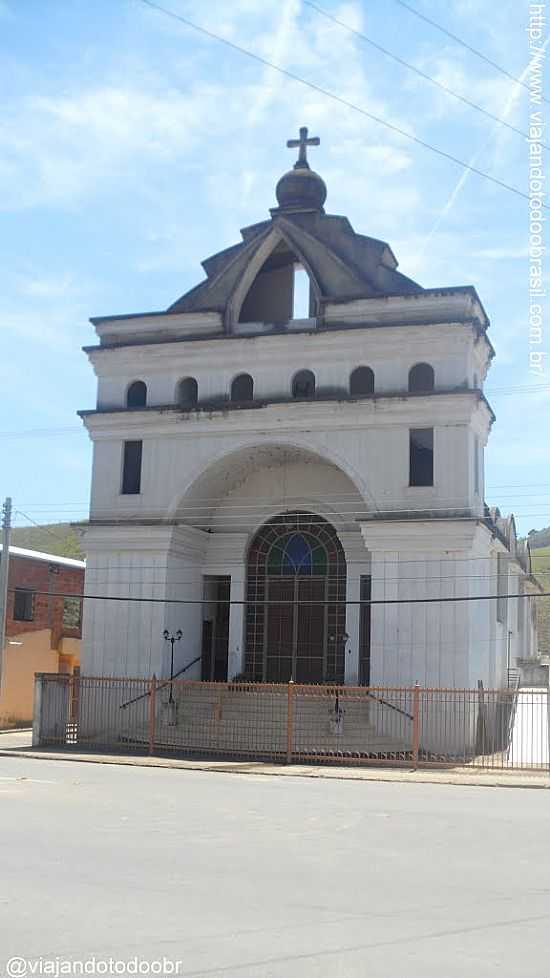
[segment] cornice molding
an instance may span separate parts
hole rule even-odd
[[[360,524],[363,538],[368,549],[373,552],[380,551],[411,553],[438,553],[443,555],[457,551],[471,551],[474,545],[478,521],[473,518],[472,520],[448,521],[440,519],[421,521],[388,521],[364,522]]]
[[[175,407],[153,408],[140,411],[80,412],[84,423],[93,440],[121,438],[129,440],[138,436],[145,438],[164,436],[187,438],[257,433],[266,434],[302,431],[321,433],[328,431],[378,429],[389,426],[410,427],[451,425],[471,425],[473,416],[479,412],[485,415],[485,425],[489,426],[493,415],[478,391],[465,390],[412,396],[407,394],[381,395],[359,400],[296,401],[279,403],[262,403],[260,407],[235,409],[225,405],[206,407],[202,410],[183,411]]]
[[[340,321],[332,326],[299,329],[273,328],[270,332],[214,334],[209,337],[199,335],[176,337],[162,335],[157,339],[144,337],[138,342],[123,342],[83,348],[93,365],[105,376],[107,371],[116,369],[116,365],[140,363],[146,361],[149,367],[176,359],[189,364],[190,356],[195,364],[203,359],[210,364],[218,349],[223,357],[239,359],[250,354],[251,349],[257,348],[270,357],[276,356],[283,362],[290,360],[300,348],[310,351],[313,340],[316,353],[353,350],[368,337],[374,351],[378,345],[383,350],[394,349],[401,354],[403,349],[403,328],[408,330],[407,342],[418,344],[426,343],[429,351],[434,344],[445,344],[442,353],[470,340],[472,332],[478,334],[473,320],[464,321],[450,315],[434,323],[420,320],[413,322],[384,322]]]

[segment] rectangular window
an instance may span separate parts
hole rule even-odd
[[[496,616],[498,622],[505,623],[507,619],[507,610],[508,600],[506,596],[508,592],[508,557],[504,554],[497,554],[497,603]]]
[[[421,429],[410,429],[409,436],[410,471],[409,486],[433,486],[433,464],[434,460],[433,441],[433,428],[423,428]]]
[[[16,589],[14,596],[13,619],[17,621],[32,621],[34,618],[34,593],[26,589]]]
[[[371,627],[371,607],[370,603],[371,597],[371,576],[361,575],[360,580],[360,594],[359,647],[359,684],[367,686],[370,684],[370,649]]]
[[[81,620],[81,599],[76,597],[67,597],[63,599],[63,626],[67,628],[80,628]]]
[[[299,265],[294,265],[293,290],[293,304],[292,319],[307,319],[310,315],[310,282],[308,274],[303,267]]]
[[[126,441],[124,444],[123,463],[122,486],[122,494],[139,494],[141,489],[142,446],[142,441]]]

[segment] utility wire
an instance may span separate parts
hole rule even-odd
[[[0,438],[15,438],[48,436],[60,434],[73,434],[77,432],[81,433],[85,433],[85,429],[81,426],[73,426],[69,427],[55,427],[39,429],[30,429],[15,431],[0,431]]]
[[[280,515],[293,512],[289,507],[299,505],[290,497],[271,499],[264,504],[255,502],[248,507],[236,505],[224,506],[223,501],[218,505],[204,506],[182,503],[175,514],[167,516],[144,516],[136,511],[123,513],[123,521],[127,526],[136,521],[141,525],[162,526],[174,526],[187,525],[188,518],[199,524],[202,518],[210,524],[248,527],[256,518],[265,518],[265,509],[287,507]],[[485,514],[451,514],[453,509],[465,510],[467,506],[455,507],[451,506],[437,507],[428,505],[417,508],[404,507],[386,510],[377,509],[373,511],[366,505],[360,509],[347,510],[334,501],[330,501],[331,507],[329,521],[335,524],[347,524],[356,520],[374,524],[381,521],[373,518],[373,513],[387,522],[440,522],[483,521],[491,519]],[[115,525],[121,520],[111,510],[101,515],[95,514],[90,520],[92,526]],[[532,517],[546,517],[550,515],[550,511],[523,512],[520,507],[514,507],[516,516],[523,518]],[[45,527],[18,509],[19,514],[39,528]],[[307,505],[314,505],[321,500],[313,499]]]
[[[427,564],[433,563],[444,564],[450,563],[454,565],[466,563],[491,562],[497,554],[480,557],[440,557],[435,551],[433,555],[427,558],[411,558],[396,560],[383,559],[384,567],[398,567],[402,568],[406,565]],[[131,564],[117,563],[115,571],[126,571],[159,570],[158,564]],[[89,565],[89,572],[95,574],[101,571],[113,571],[113,566],[108,564],[104,565]],[[224,566],[230,566],[243,567],[243,561],[236,559],[229,559],[224,562]],[[452,579],[459,577],[492,577],[496,575],[474,575],[453,575]],[[501,554],[508,558],[509,563],[513,564],[516,560],[512,554]],[[372,553],[366,549],[365,553],[366,559]],[[395,577],[385,579],[395,581],[402,579]],[[220,577],[225,575],[215,574],[206,576]],[[436,580],[441,579],[439,575],[432,578]],[[135,583],[128,579],[127,583]],[[530,555],[536,556],[536,551]],[[137,583],[152,583],[150,582],[135,582]],[[546,560],[544,555],[541,559]],[[177,583],[187,583],[185,582],[173,582]]]
[[[395,2],[418,18],[429,24],[479,58],[499,72],[511,80],[529,90],[529,85],[509,72],[504,68],[470,45],[457,35],[456,35],[403,0],[395,0]],[[545,102],[550,102],[548,98],[541,96]]]
[[[210,38],[215,40],[240,53],[325,96],[404,137],[471,172],[516,195],[529,200],[529,195],[513,185],[508,184],[470,164],[448,152],[438,148],[424,140],[376,115],[348,100],[294,73],[231,41],[224,37],[197,24],[185,17],[158,4],[152,0],[139,0],[145,5],[193,29]],[[543,204],[543,208],[550,209],[550,205]]]
[[[49,437],[53,435],[70,434],[87,434],[84,426],[73,426],[71,427],[45,428],[0,431],[0,438],[16,439],[23,438]],[[515,396],[550,392],[550,385],[541,384],[539,385],[529,385],[506,388],[496,388],[491,391],[485,392],[486,397],[492,399],[499,396],[511,395]],[[403,397],[407,396],[408,392],[393,392],[387,394],[399,393]],[[384,392],[378,392],[377,397],[381,398],[385,396]],[[165,409],[166,405],[159,405],[157,410]],[[156,405],[151,405],[149,409],[155,409]],[[312,403],[323,403],[320,400]],[[453,394],[453,390],[445,393]],[[178,409],[176,404],[173,409]],[[276,402],[276,407],[280,404]]]
[[[219,517],[241,518],[251,518],[264,513],[266,507],[285,505],[287,514],[291,507],[299,513],[309,513],[303,506],[319,501],[317,496],[312,496],[310,491],[306,496],[286,493],[282,495],[259,496],[250,501],[230,502],[230,496],[213,496],[201,495],[200,501],[182,500],[176,511],[168,516],[169,520],[176,522],[184,520],[187,513],[199,518],[201,513],[220,510]],[[428,512],[442,514],[449,519],[489,519],[490,513],[470,514],[471,505],[464,502],[464,497],[440,497],[438,506],[430,502],[414,507],[403,504],[400,497],[385,497],[384,503],[394,499],[397,505],[384,509],[377,505],[376,515],[396,518],[416,514],[423,516]],[[342,519],[358,517],[371,519],[373,512],[368,503],[361,500],[358,491],[347,495],[323,493],[322,498],[331,508],[335,517]],[[84,503],[79,506],[65,507],[60,504],[51,504],[48,508],[27,506],[27,512],[17,509],[18,514],[41,528],[48,524],[38,524],[28,515],[29,511],[46,518],[49,512],[78,512],[89,507]],[[547,505],[548,492],[526,493],[528,494],[502,494],[506,500],[518,500],[518,511],[526,506]],[[98,521],[109,518],[110,510],[95,512],[94,519]],[[140,518],[138,511],[124,512],[125,519]],[[157,522],[165,517],[154,516],[140,517],[146,521]]]
[[[505,484],[501,487],[497,484],[486,487],[486,493],[493,493],[498,491],[499,499],[506,498],[521,499],[525,498],[530,499],[550,495],[550,483],[538,483],[536,484]],[[63,501],[46,503],[42,502],[25,501],[21,504],[29,511],[42,512],[46,517],[48,510],[63,511],[80,510],[89,508],[89,500],[84,500],[80,502],[71,502]],[[348,498],[356,498],[356,493],[324,493],[323,498],[344,500]],[[515,492],[500,492],[500,488],[507,489],[537,489],[536,492],[519,493]],[[456,501],[459,497],[439,497],[444,500]],[[385,500],[396,500],[402,497],[394,497],[386,496]],[[212,498],[201,496],[202,500]],[[288,496],[289,500],[295,497]]]
[[[302,0],[302,3],[382,53],[399,64],[440,89],[447,94],[460,101],[495,122],[511,130],[525,139],[529,138],[527,133],[508,122],[504,119],[495,115],[478,104],[460,94],[412,64],[404,60],[363,33],[338,19],[326,10],[310,0]],[[546,149],[550,149],[545,143],[540,144]]]
[[[404,583],[412,585],[437,584],[441,582],[446,582],[445,587],[449,586],[447,582],[476,581],[498,581],[500,575],[496,572],[492,574],[469,574],[421,576],[398,576],[392,577],[367,575],[372,583],[393,584],[400,584]],[[129,578],[117,578],[116,587],[123,587],[151,586],[151,579]],[[182,587],[196,584],[196,577],[191,575],[184,579],[167,580],[167,585],[171,587]],[[224,561],[224,568],[243,567],[243,563],[236,560]],[[112,569],[106,565],[103,567],[94,566],[89,569],[96,578],[98,571]],[[143,571],[150,570],[158,570],[158,566],[139,565],[135,570]],[[535,572],[537,578],[550,576],[550,569]],[[217,575],[203,574],[207,578],[222,578],[229,575]],[[343,581],[345,577],[343,573],[338,579]],[[209,599],[205,597],[203,601],[207,604]],[[303,599],[303,603],[309,603],[308,599]]]
[[[137,514],[131,517],[124,514],[122,521],[117,515],[78,521],[84,522],[87,528],[93,529],[98,527],[109,528],[124,526],[128,528],[135,526],[166,527],[188,527],[192,525],[197,529],[211,533],[223,531],[226,527],[228,532],[241,529],[244,533],[249,532],[251,522],[255,521],[253,514],[247,519],[239,516],[231,517],[216,516],[211,518],[207,516],[201,520],[200,515],[196,518],[168,518],[160,517],[147,519]],[[410,516],[384,517],[377,519],[368,518],[364,515],[346,517],[339,514],[331,513],[328,521],[336,528],[344,528],[358,521],[375,526],[384,523],[404,523],[408,525],[423,524],[454,524],[462,522],[481,523],[486,519],[481,516],[435,516],[423,515],[411,517]],[[546,519],[550,517],[550,510],[535,512],[517,512],[518,519]]]
[[[50,527],[46,525],[37,523],[37,522],[25,513],[20,510],[16,509],[15,514],[20,516],[27,520],[36,527],[52,536],[59,540],[65,541],[66,537],[50,529]]]
[[[89,508],[89,500],[78,503],[61,502],[37,503],[26,501],[22,503],[28,512],[41,513],[46,518],[48,511],[63,512],[78,511]],[[535,486],[517,486],[518,489],[538,488],[536,492],[502,492],[495,486],[486,489],[487,495],[498,491],[499,499],[534,500],[544,497],[550,496],[548,484],[541,483],[539,488]],[[348,506],[350,501],[357,499],[357,493],[323,493],[323,499],[329,499],[332,505],[336,502]],[[450,508],[458,502],[462,502],[464,497],[444,497],[438,497],[439,501],[447,504],[446,508]],[[394,501],[399,501],[402,497],[384,496],[385,502]],[[257,496],[254,500],[273,500],[273,496],[269,497]],[[293,500],[300,498],[288,493],[284,499]],[[201,502],[214,498],[228,498],[201,496]],[[231,503],[230,508],[235,508],[242,505]]]
[[[218,604],[247,606],[258,604],[262,606],[271,605],[280,606],[285,605],[294,606],[294,599],[282,600],[216,599],[212,600],[203,598],[196,599],[117,596],[101,594],[86,594],[82,593],[41,591],[35,590],[33,594],[53,598],[75,598],[81,600],[109,600],[118,602],[190,605]],[[467,596],[444,597],[408,598],[342,600],[337,599],[317,600],[304,600],[303,604],[309,606],[343,605],[350,606],[446,603],[528,598],[550,597],[550,591],[531,593],[515,593]],[[13,594],[17,589],[12,587],[7,590]]]

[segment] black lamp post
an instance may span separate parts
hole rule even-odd
[[[165,629],[163,633],[164,640],[171,642],[171,654],[170,677],[170,682],[169,703],[173,704],[173,676],[174,654],[174,645],[176,641],[180,641],[182,637],[182,632],[180,628],[175,634],[170,634],[169,630]]]

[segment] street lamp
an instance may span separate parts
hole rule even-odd
[[[174,654],[174,646],[176,641],[180,641],[183,633],[180,628],[175,634],[170,634],[169,629],[164,629],[163,636],[165,640],[171,642],[171,654],[170,677],[170,682],[169,703],[173,704],[173,676]]]

